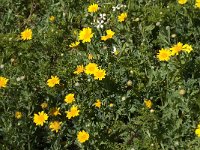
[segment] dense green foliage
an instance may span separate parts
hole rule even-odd
[[[194,0],[182,5],[173,0],[112,0],[98,0],[99,10],[94,13],[89,13],[87,9],[90,4],[97,3],[93,0],[1,0],[0,7],[0,75],[9,79],[7,86],[0,89],[0,150],[21,150],[62,149],[77,150],[82,149],[87,150],[133,150],[176,150],[198,150],[200,146],[200,138],[194,133],[200,120],[200,48],[199,44],[200,38],[200,9],[194,7]],[[157,54],[161,48],[169,48],[179,42],[190,44],[194,50],[189,53],[181,53],[167,61],[158,61]],[[90,62],[94,62],[107,71],[104,80],[96,80],[91,76],[84,74],[77,75],[73,73],[78,65],[86,65]],[[52,107],[60,107],[60,116],[50,116],[44,126],[37,126],[33,121],[34,114],[43,111],[48,114]],[[71,119],[67,118],[65,112],[72,106],[64,102],[65,96],[69,93],[75,93],[75,103],[79,106],[80,115]],[[71,43],[77,40],[79,32],[85,27],[91,27],[94,35],[90,43],[82,43],[74,48],[68,47]],[[84,143],[78,143],[77,134],[79,130],[86,130],[90,135],[89,140]],[[61,129],[56,133],[49,130],[49,122],[55,120],[62,121]],[[51,75],[58,76],[61,83],[52,88],[46,84]],[[95,27],[100,14],[106,13],[106,23],[102,29]],[[20,34],[27,28],[31,29],[33,33],[31,40],[22,40]],[[101,38],[109,28],[116,33],[113,38],[103,42]],[[124,12],[129,15],[124,22],[118,22],[118,15]],[[151,100],[153,104],[151,108],[146,107],[144,102],[145,98]],[[100,99],[102,103],[100,109],[94,106],[96,99]],[[19,120],[15,116],[16,111],[22,112],[22,116]],[[127,6],[112,11],[119,3]],[[48,102],[48,107],[44,109],[40,106],[44,102]],[[88,54],[92,54],[94,59],[88,60]],[[49,21],[50,16],[54,16],[56,21]],[[118,54],[112,52],[116,47]],[[109,107],[111,102],[114,107]]]

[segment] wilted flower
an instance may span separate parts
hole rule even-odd
[[[55,131],[57,133],[59,129],[60,131],[62,122],[56,121],[52,121],[54,122],[50,122],[50,124],[49,128],[50,128],[52,132]]]
[[[54,116],[61,115],[60,111],[60,107],[56,108],[58,107],[53,107],[55,108],[51,108],[50,111],[50,115]]]
[[[84,66],[82,65],[78,65],[76,69],[76,71],[74,71],[74,74],[79,74],[84,72]]]
[[[22,113],[18,111],[15,112],[15,117],[16,119],[20,119],[22,117]]]
[[[101,102],[98,98],[94,104],[94,106],[100,108],[101,106]]]
[[[73,48],[77,47],[80,43],[81,42],[77,41],[72,43],[68,46],[72,48]]]
[[[48,106],[47,102],[43,102],[40,106],[43,108],[41,109],[44,109],[48,107]]]
[[[150,109],[152,106],[153,105],[151,100],[144,100],[145,106]]]
[[[53,22],[55,21],[55,17],[54,16],[50,16],[49,19],[52,23]]]

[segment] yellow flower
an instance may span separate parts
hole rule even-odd
[[[50,115],[55,116],[60,115],[62,114],[58,111],[60,111],[60,107],[56,108],[58,107],[53,107],[55,108],[51,108],[50,111]]]
[[[170,58],[171,54],[170,50],[166,49],[161,48],[163,49],[159,50],[159,54],[158,52],[157,57],[159,60],[160,61],[168,61]]]
[[[49,20],[52,22],[56,21],[55,20],[55,17],[54,16],[50,16]]]
[[[101,40],[104,41],[108,40],[108,36],[101,36]]]
[[[84,28],[80,31],[79,36],[79,40],[82,40],[83,43],[87,42],[91,42],[91,38],[93,37],[92,29],[88,27],[86,28]]]
[[[79,116],[80,109],[79,111],[78,108],[78,107],[73,105],[70,109],[71,110],[64,112],[68,115],[66,116],[69,120],[70,119],[73,117]]]
[[[110,29],[108,30],[106,30],[107,36],[108,38],[112,38],[114,36],[115,32],[114,32]]]
[[[88,12],[92,13],[97,11],[98,9],[98,4],[93,4],[88,7]]]
[[[111,102],[109,106],[112,107],[115,105],[112,103]]]
[[[74,71],[74,74],[79,74],[84,72],[84,66],[82,65],[78,65],[76,69],[76,71]]]
[[[185,44],[184,46],[183,44],[182,50],[188,53],[190,53],[193,49],[191,45],[187,44]]]
[[[195,7],[200,8],[200,0],[196,0]]]
[[[106,30],[107,35],[105,36],[101,36],[101,40],[105,41],[113,37],[115,33],[116,32],[114,32],[110,29],[108,30]]]
[[[178,3],[180,4],[184,4],[188,1],[186,0],[178,0]]]
[[[72,43],[69,45],[69,47],[74,48],[76,47],[81,43],[77,41]]]
[[[88,74],[94,74],[98,69],[98,68],[97,64],[93,63],[89,63],[85,68],[85,73]]]
[[[79,131],[77,135],[77,138],[80,143],[83,143],[89,139],[89,134],[83,130],[81,131]]]
[[[144,100],[145,106],[150,109],[152,106],[153,105],[151,100]]]
[[[26,29],[22,32],[21,31],[21,36],[22,40],[31,40],[32,38],[32,30],[28,28]]]
[[[8,79],[4,77],[0,76],[0,88],[3,88],[1,87],[5,88],[7,85],[7,83],[9,79]]]
[[[15,118],[20,119],[22,117],[22,113],[18,111],[16,111],[15,114]]]
[[[91,60],[93,59],[93,55],[89,53],[88,55],[88,59]]]
[[[48,104],[45,102],[44,102],[39,106],[43,107],[41,108],[44,109],[48,107]]]
[[[43,126],[44,123],[46,123],[44,122],[48,120],[48,116],[45,112],[44,114],[44,111],[40,112],[38,114],[34,114],[34,124],[35,122],[37,126],[38,125]]]
[[[50,124],[49,128],[50,128],[52,132],[55,131],[57,133],[59,129],[60,131],[62,122],[56,121],[52,121],[54,122],[50,122]]]
[[[69,94],[65,96],[65,100],[64,101],[69,104],[70,103],[71,103],[75,100],[74,95],[75,94],[70,93]]]
[[[60,79],[56,76],[52,76],[50,77],[52,78],[47,80],[47,85],[50,87],[54,87],[55,85],[60,83]]]
[[[198,128],[195,130],[195,134],[199,137],[200,137],[200,128]]]
[[[94,79],[96,79],[103,80],[101,79],[105,78],[106,74],[106,71],[103,69],[99,69],[95,71],[94,74]]]
[[[127,17],[127,13],[121,13],[118,17],[118,21],[121,22],[125,21],[125,20]]]
[[[98,98],[94,104],[95,106],[96,107],[100,108],[101,106],[101,102]]]
[[[178,43],[171,48],[170,47],[171,53],[172,56],[177,55],[178,55],[178,53],[182,50],[183,46],[183,43],[180,42]]]

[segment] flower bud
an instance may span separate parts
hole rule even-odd
[[[127,81],[127,86],[132,86],[132,81],[130,80]]]
[[[184,89],[180,89],[182,90],[179,90],[179,94],[182,96],[185,95],[186,91]]]

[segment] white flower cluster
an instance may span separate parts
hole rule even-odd
[[[94,19],[94,24],[96,24],[96,28],[99,28],[97,29],[102,28],[103,28],[106,23],[107,25],[108,19],[107,21],[106,14],[105,13],[101,14],[100,14],[96,22]]]
[[[120,4],[116,5],[118,6],[114,6],[112,7],[113,11],[120,10],[122,8],[126,8],[126,5]]]

